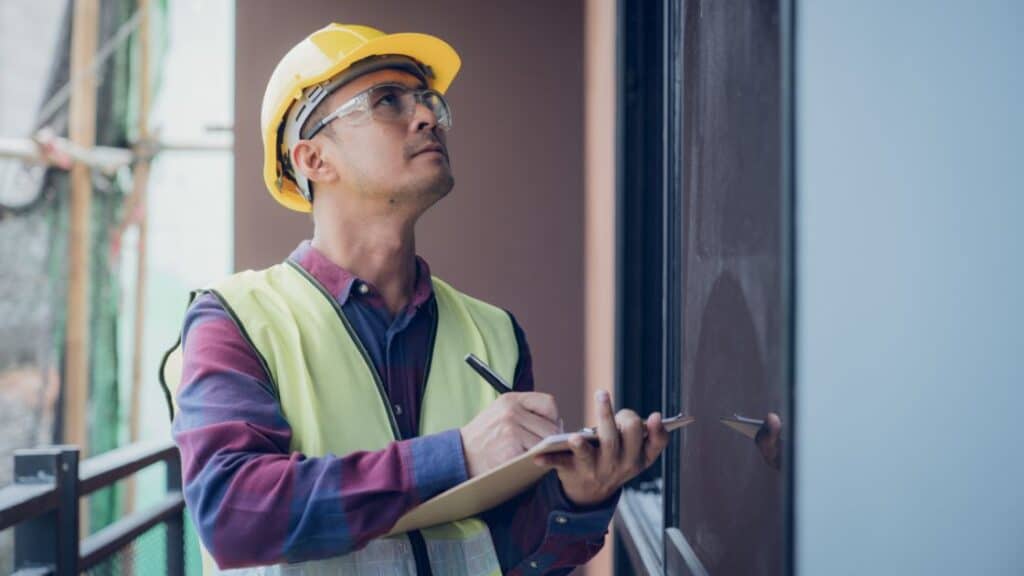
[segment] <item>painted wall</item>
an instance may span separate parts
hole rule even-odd
[[[797,559],[800,574],[1019,574],[1024,572],[1024,467],[1019,420],[1024,402],[1022,338],[1024,278],[1020,216],[1024,211],[1021,136],[1024,132],[1024,71],[1022,67],[1024,4],[1010,0],[963,3],[922,1],[798,2],[797,43],[798,328],[797,401]]]

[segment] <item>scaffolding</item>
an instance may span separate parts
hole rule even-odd
[[[147,121],[164,49],[165,0],[75,0],[35,7],[27,3],[4,6],[5,11],[25,11],[6,19],[0,33],[33,39],[33,18],[46,22],[44,9],[61,14],[42,99],[26,134],[0,138],[0,307],[0,418],[7,440],[0,448],[0,486],[12,481],[11,456],[15,449],[48,444],[74,444],[82,456],[104,453],[138,438],[137,403],[141,378],[140,355],[145,303],[142,297],[145,279],[146,184],[151,160],[162,148],[151,136]],[[138,236],[135,287],[131,382],[119,381],[118,316],[124,312],[120,278],[121,238],[130,229]],[[132,481],[98,491],[82,504],[81,534],[95,533],[130,511],[134,500]],[[9,86],[17,86],[28,73],[11,60],[13,70],[0,70]],[[0,543],[0,572],[10,568],[11,552]]]

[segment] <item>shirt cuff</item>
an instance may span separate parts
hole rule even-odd
[[[463,482],[468,479],[460,433],[457,428],[408,440],[413,464],[413,481],[419,501],[423,502],[444,491]]]
[[[585,508],[576,506],[565,496],[556,473],[550,473],[539,486],[540,494],[548,508],[544,538],[537,549],[522,560],[514,572],[523,575],[542,574],[562,570],[568,571],[589,561],[601,548],[617,505],[621,490],[612,495],[609,499],[595,506]]]
[[[571,502],[565,494],[556,473],[551,471],[543,480],[540,489],[550,511],[548,517],[548,533],[586,537],[602,538],[608,527],[615,512],[621,492],[621,488],[605,501],[592,506],[580,507]]]

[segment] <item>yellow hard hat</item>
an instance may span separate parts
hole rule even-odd
[[[264,151],[264,181],[271,195],[282,205],[299,212],[311,212],[311,203],[304,194],[305,182],[300,186],[286,165],[290,152],[287,148],[284,135],[286,120],[297,117],[292,105],[303,100],[308,106],[307,115],[331,90],[339,86],[338,76],[354,64],[375,56],[402,56],[417,63],[430,87],[444,94],[456,75],[461,63],[459,56],[449,44],[433,36],[415,33],[386,34],[372,27],[332,23],[313,33],[291,49],[280,61],[271,75],[263,99],[261,113],[261,129]],[[317,89],[330,85],[329,89]]]

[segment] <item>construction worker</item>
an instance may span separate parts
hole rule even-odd
[[[164,368],[174,403],[173,435],[182,455],[185,499],[205,549],[207,571],[237,569],[263,574],[562,574],[587,561],[601,548],[622,485],[655,461],[669,439],[658,413],[644,421],[627,409],[614,414],[607,392],[597,394],[599,445],[572,437],[572,451],[538,458],[535,464],[551,469],[534,487],[481,516],[383,538],[402,515],[422,502],[521,454],[545,436],[559,432],[559,413],[554,397],[534,391],[531,358],[523,332],[510,313],[464,294],[430,273],[427,263],[416,254],[415,225],[422,214],[449,192],[454,183],[445,140],[453,119],[444,95],[460,66],[458,54],[441,39],[421,34],[385,34],[370,27],[332,24],[313,33],[285,54],[269,80],[261,110],[265,182],[272,196],[289,209],[313,213],[313,238],[300,244],[283,263],[264,270],[241,272],[195,294],[185,316],[181,345]],[[462,363],[467,353],[475,353],[513,386],[509,393],[495,389]],[[181,355],[181,375],[170,367]]]

